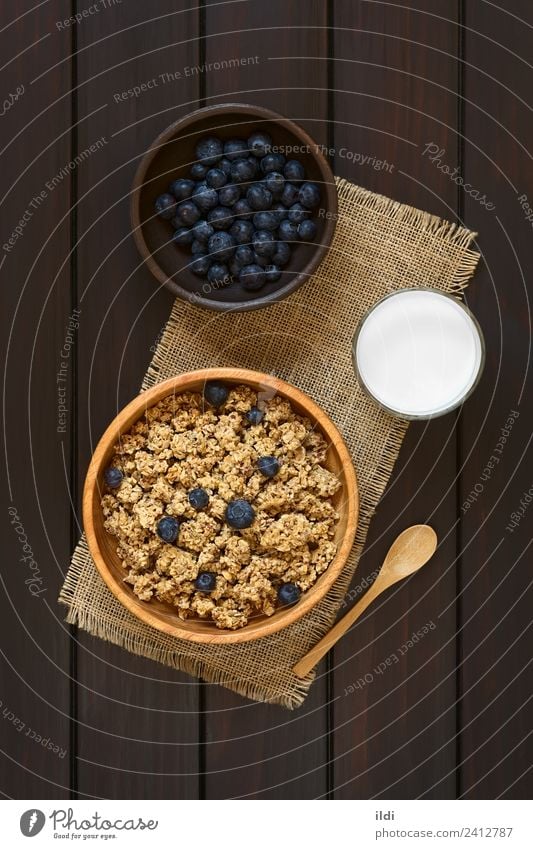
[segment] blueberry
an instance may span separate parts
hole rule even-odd
[[[298,239],[298,226],[294,223],[288,220],[283,220],[279,226],[278,232],[280,240],[288,242],[295,241]]]
[[[269,209],[272,204],[272,194],[266,187],[260,184],[254,184],[247,189],[246,198],[251,208],[256,211],[266,210]]]
[[[317,184],[308,182],[304,182],[300,188],[299,193],[299,202],[305,207],[311,209],[316,208],[320,203],[320,190]]]
[[[258,469],[265,477],[272,478],[277,474],[280,468],[280,462],[273,456],[263,456],[258,459],[257,464]]]
[[[207,281],[217,288],[222,286],[229,285],[232,281],[226,265],[215,260],[211,265],[207,274]]]
[[[260,158],[265,156],[270,151],[272,144],[272,139],[266,132],[254,132],[249,136],[247,143],[247,147],[254,156]]]
[[[227,506],[225,515],[227,523],[232,527],[238,529],[244,529],[251,526],[255,518],[255,512],[251,504],[247,501],[243,499],[238,499],[230,502]]]
[[[168,193],[164,193],[158,197],[155,202],[155,209],[158,216],[163,219],[169,220],[174,216],[176,209],[176,200],[174,196]]]
[[[207,186],[214,189],[218,189],[225,185],[227,181],[227,176],[225,172],[220,168],[211,168],[207,173],[205,178]]]
[[[205,183],[199,183],[193,192],[192,199],[200,210],[205,213],[217,206],[219,202],[217,191],[213,188],[211,188]]]
[[[260,166],[264,175],[274,171],[279,172],[283,169],[286,159],[284,155],[279,153],[269,153],[261,159]]]
[[[235,251],[234,258],[239,267],[242,268],[243,266],[252,264],[253,260],[254,253],[250,247],[246,244],[240,244]]]
[[[274,264],[266,266],[265,271],[266,283],[273,283],[278,282],[281,277],[282,271],[277,265]]]
[[[227,399],[229,392],[228,386],[218,381],[207,381],[204,387],[204,399],[210,404],[215,407],[219,407],[223,405]]]
[[[223,155],[223,144],[221,140],[215,137],[205,137],[198,142],[195,149],[196,157],[205,165],[213,165],[221,159]]]
[[[234,238],[230,233],[223,231],[217,231],[209,238],[208,245],[208,251],[217,260],[226,260],[232,257],[235,248],[236,242]]]
[[[297,225],[301,224],[310,214],[309,210],[305,209],[302,204],[297,202],[290,207],[288,211],[288,220]]]
[[[252,243],[254,251],[260,256],[269,257],[275,252],[276,246],[276,240],[271,232],[264,230],[255,231],[252,238]]]
[[[164,542],[171,543],[175,542],[178,536],[180,525],[179,521],[174,516],[164,516],[157,522],[157,533]]]
[[[262,230],[273,231],[277,229],[278,223],[276,216],[272,211],[261,211],[254,214],[253,219],[253,224],[256,230]]]
[[[219,206],[211,210],[208,214],[207,218],[209,225],[210,223],[215,230],[224,230],[229,228],[233,222],[233,214],[230,208]]]
[[[305,177],[305,168],[298,160],[288,160],[285,165],[283,171],[284,177],[288,180],[296,182],[304,181]]]
[[[209,269],[211,264],[211,259],[205,254],[195,254],[194,259],[190,264],[190,268],[193,273],[201,277],[205,276]]]
[[[299,192],[297,188],[291,183],[286,183],[283,192],[281,196],[281,202],[285,207],[289,207],[293,205],[297,201],[299,196]]]
[[[246,417],[249,422],[253,425],[257,425],[263,420],[264,416],[264,412],[257,406],[253,406],[246,413]]]
[[[206,247],[205,242],[195,239],[191,242],[191,253],[195,255],[198,254],[205,255],[205,249]]]
[[[234,256],[230,261],[228,267],[229,272],[232,277],[238,279],[242,266],[242,265],[235,260]]]
[[[311,241],[315,238],[317,231],[316,224],[311,220],[307,219],[298,225],[298,234],[300,238],[304,241]]]
[[[193,164],[190,169],[190,174],[193,180],[199,181],[204,179],[208,169],[206,166],[199,162]]]
[[[231,172],[231,163],[229,159],[224,157],[218,162],[217,167],[221,169],[228,178]]]
[[[171,182],[169,189],[178,201],[189,199],[195,187],[195,184],[193,180],[185,179],[179,179]]]
[[[199,487],[191,490],[188,494],[188,500],[190,504],[194,509],[198,510],[202,510],[206,508],[209,502],[209,494],[204,488]]]
[[[285,179],[281,173],[276,171],[268,172],[264,181],[266,186],[271,192],[274,198],[279,199],[283,192],[285,184]]]
[[[233,206],[233,213],[241,218],[245,220],[250,220],[253,215],[253,211],[250,206],[248,202],[245,198],[240,198]],[[220,198],[220,199],[222,203],[222,198]]]
[[[248,158],[238,159],[232,163],[231,174],[231,178],[238,183],[251,181],[256,175],[257,171],[257,167],[256,160],[252,157],[246,157]]]
[[[261,256],[254,251],[253,254],[253,264],[260,266],[264,270],[267,266],[271,264],[271,258],[266,256]],[[266,283],[266,277],[265,280]]]
[[[277,203],[273,205],[271,210],[270,210],[276,219],[277,227],[287,216],[288,212],[286,208],[284,207],[282,203]]]
[[[194,582],[195,589],[200,592],[204,592],[208,593],[213,591],[216,587],[216,574],[211,572],[200,572]]]
[[[201,220],[196,223],[192,229],[193,236],[196,240],[205,244],[208,240],[214,233],[214,229],[206,220]]]
[[[200,219],[201,213],[196,204],[189,200],[190,201],[185,201],[178,206],[176,216],[183,225],[191,227]]]
[[[223,151],[226,159],[232,162],[242,157],[248,153],[248,146],[244,140],[240,139],[230,139],[224,143]]]
[[[241,190],[239,186],[232,183],[224,186],[219,190],[219,201],[221,206],[231,207],[238,202],[241,195]]]
[[[173,240],[177,245],[182,246],[190,245],[193,239],[193,234],[191,230],[185,227],[181,227],[175,231],[173,235]]]
[[[293,583],[283,583],[278,590],[278,600],[283,605],[292,605],[298,602],[300,598],[301,592],[298,586]]]
[[[235,220],[231,226],[229,231],[235,240],[237,244],[249,244],[251,241],[254,229],[253,225],[250,221],[240,220]]]
[[[255,263],[242,267],[239,277],[239,281],[247,291],[254,291],[260,289],[266,281],[264,271],[262,267],[256,263]]]
[[[282,241],[278,241],[276,245],[276,249],[272,257],[272,263],[277,266],[284,267],[289,262],[291,255],[291,251],[290,247],[286,243]]]
[[[105,470],[104,475],[104,479],[107,486],[111,488],[118,488],[122,481],[123,477],[123,473],[119,468],[115,467],[110,467]]]

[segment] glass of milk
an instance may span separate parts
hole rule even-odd
[[[456,298],[433,289],[420,287],[398,291],[381,299],[366,313],[357,330],[352,343],[353,361],[361,387],[384,409],[403,420],[428,419],[445,414],[460,406],[475,388],[483,369],[485,358],[484,339],[478,323],[468,308]]]

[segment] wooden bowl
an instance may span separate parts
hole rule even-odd
[[[240,311],[256,309],[280,300],[298,288],[315,271],[331,243],[337,218],[337,194],[333,174],[320,148],[305,131],[292,121],[264,108],[256,106],[229,103],[212,106],[195,111],[172,125],[155,140],[142,159],[135,176],[131,197],[131,217],[134,239],[146,265],[158,281],[168,287],[176,296],[213,310],[229,310]],[[264,130],[271,135],[274,145],[295,150],[292,157],[300,160],[306,169],[308,179],[319,184],[322,190],[321,216],[314,219],[317,225],[316,241],[312,244],[301,243],[296,246],[279,282],[264,285],[259,294],[245,290],[238,282],[226,287],[213,288],[190,270],[192,256],[188,248],[180,248],[173,243],[171,222],[158,218],[154,212],[155,198],[168,190],[169,183],[181,177],[189,177],[190,166],[195,162],[195,145],[204,134],[215,134],[224,140],[233,137],[247,137],[256,130]]]
[[[89,549],[102,578],[120,602],[144,623],[173,636],[199,643],[221,644],[241,643],[275,633],[299,619],[323,598],[342,570],[353,544],[358,520],[358,491],[356,475],[349,452],[337,428],[323,410],[304,393],[284,381],[260,372],[230,368],[212,368],[184,374],[161,383],[138,396],[123,409],[104,433],[93,455],[86,478],[83,497],[83,520]],[[340,515],[335,537],[338,547],[337,554],[327,569],[294,607],[279,608],[272,616],[258,615],[238,631],[220,630],[212,622],[195,618],[181,620],[171,605],[153,600],[146,602],[140,601],[130,586],[123,581],[125,573],[116,552],[117,540],[104,529],[101,497],[103,490],[103,474],[110,461],[115,443],[148,409],[166,396],[187,391],[201,391],[207,380],[222,380],[232,384],[246,384],[256,389],[269,389],[289,400],[295,410],[309,418],[323,434],[328,444],[326,466],[341,479],[342,487],[334,497],[335,506]]]

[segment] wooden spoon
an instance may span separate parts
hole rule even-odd
[[[382,566],[373,584],[365,594],[333,627],[292,669],[298,677],[305,677],[317,663],[348,630],[370,604],[385,590],[392,585],[415,572],[427,563],[437,548],[437,537],[435,532],[429,525],[415,525],[403,531],[396,539],[389,550]]]

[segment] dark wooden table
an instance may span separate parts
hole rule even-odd
[[[532,517],[530,315],[533,185],[530,153],[533,9],[530,0],[392,0],[236,0],[176,0],[30,1],[2,6],[2,248],[0,252],[4,427],[3,484],[1,716],[2,794],[17,798],[196,798],[245,797],[276,798],[523,798],[531,794],[531,523]],[[92,448],[112,416],[137,390],[173,301],[141,266],[129,231],[128,193],[138,159],[158,132],[193,108],[225,100],[261,103],[295,119],[330,150],[334,172],[366,187],[477,230],[482,261],[466,297],[487,335],[487,363],[481,385],[459,414],[410,428],[393,478],[372,525],[357,581],[376,569],[396,532],[415,522],[430,521],[443,541],[433,565],[406,592],[379,604],[361,620],[325,663],[304,707],[295,713],[253,703],[128,653],[67,626],[56,597],[79,531],[79,495]],[[429,622],[435,627],[382,676],[371,672]],[[367,672],[372,680],[351,694],[346,690]]]

